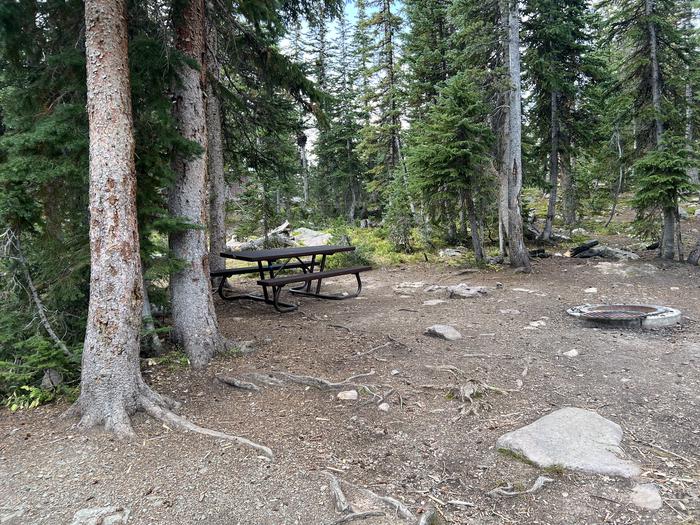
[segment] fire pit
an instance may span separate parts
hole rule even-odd
[[[567,310],[568,314],[584,321],[588,326],[602,326],[636,328],[651,329],[672,326],[680,322],[681,314],[679,310],[663,306],[649,305],[619,304],[612,304],[608,305],[602,304],[594,305],[586,304],[573,307]]]

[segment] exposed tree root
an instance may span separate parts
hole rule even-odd
[[[352,521],[368,519],[372,517],[378,517],[385,516],[385,513],[381,511],[368,511],[364,512],[353,512],[346,515],[333,522],[332,525],[339,525],[348,523]]]
[[[335,521],[334,525],[338,523],[346,523],[354,519],[363,519],[375,516],[381,516],[385,513],[376,511],[366,512],[354,512],[352,507],[347,501],[341,487],[344,484],[361,493],[370,499],[374,500],[389,508],[400,517],[407,520],[415,520],[415,516],[403,503],[396,499],[388,496],[381,496],[370,490],[356,485],[345,480],[339,479],[331,473],[323,470],[323,474],[329,479],[331,490],[334,496],[337,510],[342,506],[347,505],[347,511],[351,512],[340,520],[350,518],[346,521]]]
[[[217,431],[202,427],[171,411],[163,408],[158,404],[147,398],[145,398],[141,401],[144,411],[153,417],[171,425],[176,428],[234,442],[253,449],[257,451],[269,459],[275,459],[271,449],[263,445],[258,444],[246,438]]]
[[[321,390],[340,390],[349,387],[363,388],[365,385],[353,383],[354,380],[375,375],[375,371],[373,370],[367,373],[357,374],[339,382],[333,382],[320,378],[304,375],[299,375],[281,372],[277,373],[277,375],[291,382],[317,388]]]
[[[514,491],[511,484],[502,487],[498,487],[488,492],[487,495],[491,497],[496,497],[501,496],[512,497],[527,494],[534,493],[540,490],[545,484],[554,482],[554,480],[545,476],[539,476],[534,483],[529,489],[522,491]]]
[[[437,522],[438,514],[436,508],[430,505],[422,515],[417,525],[435,525]]]
[[[255,391],[260,391],[260,388],[256,384],[238,379],[230,376],[225,376],[217,375],[216,378],[219,382],[226,384],[226,385],[241,389]]]
[[[105,430],[119,438],[132,438],[136,435],[131,424],[131,415],[140,410],[175,429],[183,430],[233,442],[253,449],[269,459],[274,459],[274,455],[271,449],[242,437],[237,436],[199,426],[172,411],[181,405],[174,400],[159,394],[143,383],[136,396],[129,404],[122,400],[119,404],[111,406],[107,415],[96,416],[95,412],[84,408],[82,397],[78,399],[63,415],[63,417],[81,417],[78,425],[85,428],[104,426]]]

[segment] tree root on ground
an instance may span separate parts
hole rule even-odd
[[[417,525],[433,525],[437,523],[438,514],[436,508],[430,505],[422,515]]]
[[[216,378],[219,382],[235,388],[254,391],[259,391],[260,389],[256,384],[238,379],[233,377],[217,375]]]
[[[251,448],[270,460],[274,459],[274,455],[271,449],[245,438],[202,427],[172,411],[180,407],[180,403],[157,393],[144,383],[140,388],[135,398],[128,403],[124,399],[119,406],[111,405],[109,414],[103,415],[87,408],[82,403],[90,403],[80,398],[64,413],[63,417],[81,417],[78,425],[85,428],[90,428],[103,425],[106,431],[114,434],[119,438],[132,438],[136,436],[131,423],[131,416],[138,411],[142,411],[154,418],[176,429],[192,432],[236,443],[243,446]]]
[[[415,516],[403,503],[396,499],[388,496],[381,496],[370,490],[338,478],[328,471],[322,471],[323,475],[328,478],[336,509],[340,512],[344,512],[347,514],[332,524],[335,525],[348,522],[357,519],[363,519],[375,516],[382,516],[386,513],[379,511],[373,511],[359,512],[355,511],[345,496],[342,490],[342,483],[359,492],[370,499],[376,501],[389,508],[397,515],[403,519],[408,520],[415,520]]]
[[[534,483],[529,489],[521,491],[514,491],[512,485],[508,484],[502,487],[498,487],[488,492],[487,495],[491,497],[500,497],[498,496],[512,497],[521,495],[534,493],[542,489],[545,484],[554,482],[554,480],[545,476],[539,476]]]
[[[339,382],[335,382],[314,376],[294,374],[286,372],[271,372],[267,374],[253,373],[244,374],[241,378],[237,378],[228,376],[217,376],[218,381],[236,388],[251,390],[260,390],[259,385],[279,387],[289,383],[312,387],[324,391],[337,391],[349,388],[353,388],[365,390],[372,394],[376,398],[383,399],[387,397],[375,394],[369,385],[355,382],[358,379],[375,376],[376,372],[372,369],[370,372],[353,375]]]

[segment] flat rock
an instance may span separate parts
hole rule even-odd
[[[634,462],[622,458],[623,452],[620,446],[623,434],[622,429],[619,425],[601,416],[595,412],[573,407],[567,407],[555,411],[522,428],[501,436],[497,442],[497,447],[523,455],[526,459],[543,468],[558,466],[591,474],[598,474],[628,478],[640,475],[640,467]]]
[[[396,284],[393,288],[394,291],[401,294],[414,293],[421,289],[425,286],[425,282],[403,282]]]
[[[295,243],[305,246],[313,246],[330,244],[332,238],[332,234],[301,227],[294,230],[292,234]]]
[[[515,309],[504,309],[500,310],[500,313],[504,315],[520,315],[521,312],[519,310]]]
[[[442,285],[438,285],[432,284],[434,285],[429,285],[424,288],[423,291],[427,293],[438,292],[443,291],[447,289],[447,287]]]
[[[356,400],[360,397],[357,391],[353,389],[354,390],[342,391],[337,394],[337,398],[341,400]]]
[[[427,300],[422,303],[425,306],[435,306],[441,304],[447,303],[447,301],[438,299],[434,299],[432,300]]]
[[[81,509],[75,513],[71,525],[117,525],[126,524],[129,518],[130,510],[119,507],[113,507],[100,507]]]
[[[447,287],[448,297],[452,299],[460,299],[478,297],[487,293],[485,287],[474,286],[470,286],[462,283],[454,286]]]
[[[389,412],[390,408],[390,405],[387,403],[382,403],[377,406],[378,410],[384,412]]]
[[[563,355],[567,357],[571,358],[575,357],[579,355],[579,353],[576,349],[572,349],[572,350],[567,351],[562,354]]]
[[[640,508],[648,510],[657,510],[662,507],[663,503],[658,486],[652,483],[636,485],[630,493],[630,502]]]
[[[425,334],[431,336],[451,341],[457,340],[462,338],[461,333],[451,326],[447,325],[436,324],[427,328],[425,331]]]

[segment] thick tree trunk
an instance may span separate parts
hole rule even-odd
[[[210,271],[225,270],[225,260],[219,255],[226,248],[226,198],[227,194],[225,180],[223,146],[221,109],[219,97],[213,82],[207,82],[206,124],[208,141],[207,146],[208,171],[210,182],[209,266]],[[219,67],[217,59],[218,37],[214,25],[210,23],[207,28],[207,63],[210,74],[215,79],[219,79]]]
[[[522,185],[522,125],[521,102],[522,97],[520,63],[520,17],[517,0],[508,0],[508,68],[510,82],[508,116],[508,146],[506,150],[506,162],[503,167],[508,181],[508,229],[507,233],[510,263],[514,267],[520,267],[530,270],[530,264],[528,252],[524,243],[520,201]]]
[[[553,223],[555,217],[557,200],[557,191],[559,179],[559,150],[558,93],[553,90],[551,94],[550,123],[550,157],[549,161],[550,193],[546,219],[544,229],[542,233],[542,240],[549,241],[551,238]]]
[[[176,14],[176,48],[200,65],[200,71],[186,65],[181,69],[175,91],[175,116],[179,130],[183,137],[200,145],[205,152],[187,158],[178,156],[173,164],[176,178],[169,195],[169,210],[173,216],[184,220],[197,227],[170,234],[170,246],[174,255],[184,263],[184,267],[171,275],[170,284],[172,308],[172,340],[185,351],[193,367],[205,366],[215,353],[223,348],[223,340],[220,335],[208,279],[209,266],[206,231],[209,202],[209,186],[207,174],[207,136],[204,94],[205,15],[204,0],[188,0],[182,7],[182,12]]]
[[[134,162],[134,146],[127,46],[126,0],[85,0],[87,83],[87,100],[90,145],[89,190],[91,272],[89,310],[82,360],[80,397],[70,412],[82,416],[81,425],[88,427],[104,425],[105,429],[118,435],[132,435],[130,415],[141,408],[141,398],[144,392],[157,396],[146,387],[141,377],[139,361],[142,297],[142,280],[136,210],[136,180]]]
[[[663,225],[661,242],[660,247],[661,257],[665,259],[673,260],[675,256],[676,224],[676,215],[677,209],[673,207],[667,207],[663,209]]]

